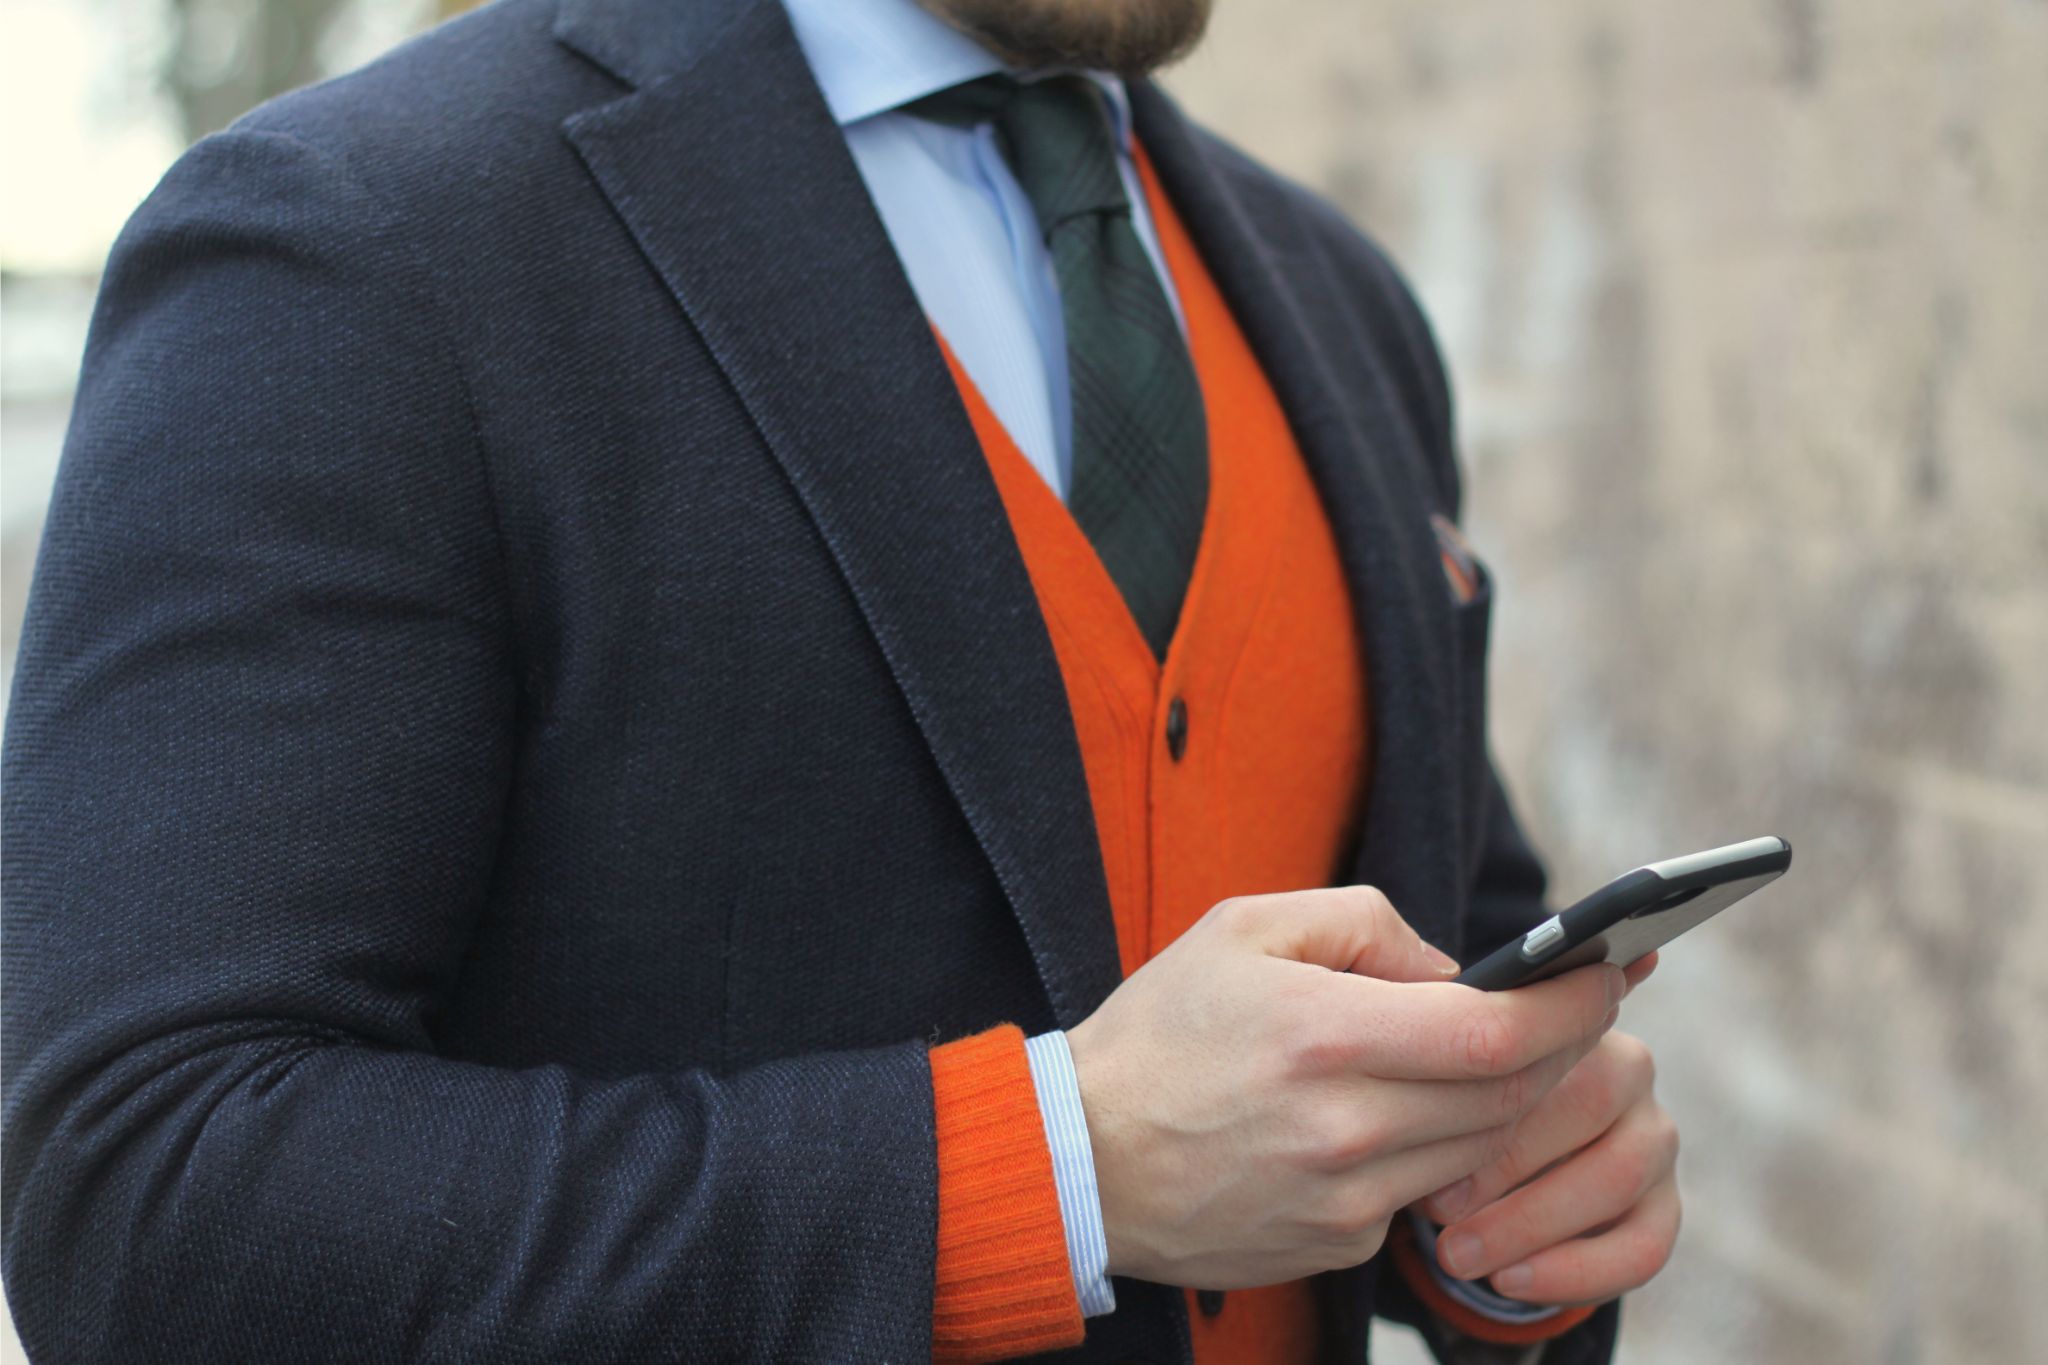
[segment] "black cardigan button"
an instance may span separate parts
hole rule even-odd
[[[1187,709],[1183,699],[1176,695],[1170,703],[1166,720],[1165,735],[1170,755],[1176,762],[1181,759],[1185,750],[1188,726]]]

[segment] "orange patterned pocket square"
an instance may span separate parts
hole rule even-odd
[[[1454,601],[1459,605],[1469,603],[1480,594],[1486,582],[1486,572],[1458,527],[1448,518],[1439,513],[1432,513],[1430,520],[1435,533],[1446,578]]]

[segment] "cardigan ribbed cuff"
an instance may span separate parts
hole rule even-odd
[[[937,1133],[938,1231],[932,1353],[938,1362],[983,1361],[1074,1346],[1084,1340],[1085,1328],[1073,1281],[1049,1146],[1026,1056],[1021,1029],[1006,1023],[930,1050]]]

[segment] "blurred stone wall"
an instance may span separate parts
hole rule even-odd
[[[1627,1311],[1624,1358],[1638,1362],[1935,1365],[2048,1359],[2048,641],[2048,0],[1221,0],[1209,42],[1167,81],[1201,118],[1338,201],[1394,251],[1437,321],[1459,393],[1472,534],[1499,581],[1493,680],[1498,757],[1566,898],[1641,860],[1769,830],[1791,838],[1799,856],[1787,880],[1677,946],[1626,1016],[1660,1056],[1660,1090],[1683,1124],[1687,1225],[1676,1260]],[[5,590],[0,627],[9,655],[68,384],[41,384],[34,355],[75,357],[83,304],[9,288]]]
[[[1208,41],[1166,81],[1195,113],[1267,161],[1325,191],[1392,249],[1434,316],[1458,390],[1471,534],[1499,580],[1492,681],[1497,757],[1566,898],[1637,862],[1769,831],[1792,840],[1796,865],[1784,882],[1678,945],[1623,1018],[1660,1056],[1660,1092],[1682,1121],[1687,1224],[1676,1260],[1625,1314],[1626,1359],[1660,1362],[2015,1362],[2048,1360],[2048,426],[2048,2],[2032,0],[1221,0]]]

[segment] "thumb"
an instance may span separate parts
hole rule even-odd
[[[1271,946],[1282,956],[1336,970],[1398,982],[1440,982],[1455,976],[1461,968],[1452,958],[1423,941],[1380,890],[1371,886],[1344,886],[1296,893],[1302,903],[1280,921],[1286,929],[1282,941]]]

